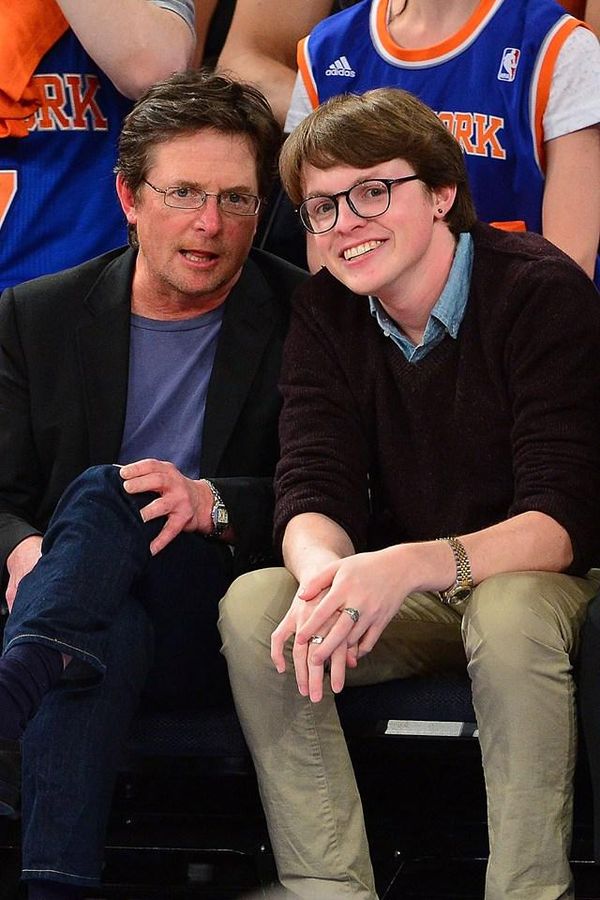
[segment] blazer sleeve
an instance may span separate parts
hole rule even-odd
[[[4,570],[7,557],[17,544],[30,535],[40,533],[33,521],[40,497],[40,467],[34,444],[31,423],[27,368],[17,322],[13,289],[7,289],[0,298],[0,564]]]
[[[209,478],[216,486],[227,508],[236,536],[236,542],[234,548],[234,564],[235,574],[250,570],[280,563],[280,557],[274,553],[272,542],[272,531],[274,500],[273,479],[269,477],[240,476],[225,478],[213,477]]]

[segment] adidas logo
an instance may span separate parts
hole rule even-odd
[[[342,56],[329,65],[331,66],[325,70],[325,76],[332,76],[355,77],[357,73],[351,67],[346,57]]]

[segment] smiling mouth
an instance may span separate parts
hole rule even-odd
[[[215,260],[218,254],[207,252],[200,252],[188,250],[180,250],[181,254],[187,259],[192,262],[196,262],[200,263]]]
[[[343,253],[344,260],[350,260],[358,257],[370,252],[383,244],[383,241],[375,240],[366,242],[351,248],[346,249]]]

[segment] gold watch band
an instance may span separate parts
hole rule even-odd
[[[454,556],[456,567],[456,578],[454,582],[448,589],[438,592],[441,600],[448,605],[454,605],[469,599],[473,588],[473,582],[469,557],[463,544],[458,538],[452,536],[438,539],[449,544]]]

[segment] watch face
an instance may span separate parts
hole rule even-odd
[[[468,600],[470,597],[473,589],[469,586],[457,586],[452,592],[449,602],[454,604]]]
[[[227,526],[229,522],[227,510],[224,506],[219,505],[214,507],[213,512],[213,523],[215,527],[219,527]]]
[[[439,597],[444,604],[451,606],[466,601],[470,598],[472,591],[472,587],[468,585],[456,585],[446,591],[438,592]]]

